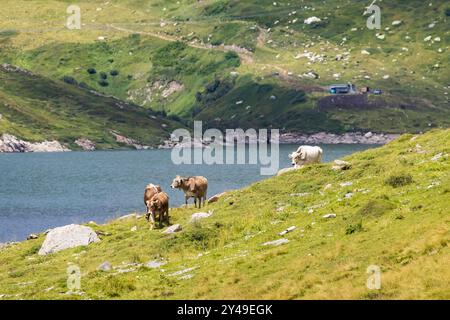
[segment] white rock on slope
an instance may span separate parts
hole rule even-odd
[[[304,23],[309,25],[313,23],[321,22],[321,19],[317,17],[313,16],[314,17],[310,17],[304,20]]]
[[[198,220],[210,217],[213,213],[212,209],[207,212],[199,212],[192,214],[190,221],[191,222],[198,221]]]
[[[48,233],[41,248],[38,253],[40,255],[45,255],[57,252],[62,250],[79,246],[86,246],[92,243],[99,242],[100,240],[94,230],[89,227],[73,224],[53,229]]]
[[[162,232],[166,234],[171,234],[177,232],[182,231],[182,228],[180,224],[177,224],[173,225],[169,227],[165,230]]]
[[[282,238],[284,239],[280,239],[272,241],[266,242],[261,245],[265,246],[277,246],[288,243],[289,241],[288,239]]]

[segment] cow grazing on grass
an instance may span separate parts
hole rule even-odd
[[[151,229],[153,229],[155,224],[156,219],[158,219],[160,229],[162,226],[164,220],[169,224],[169,198],[166,193],[161,191],[155,194],[151,199],[146,202],[148,210],[146,216],[146,220],[151,222]]]
[[[205,177],[201,176],[182,177],[177,175],[171,184],[171,188],[182,189],[185,195],[185,203],[187,207],[188,198],[194,198],[195,207],[197,207],[197,198],[199,201],[199,209],[202,203],[203,198],[203,205],[205,205],[206,198],[208,185],[208,181]]]
[[[289,157],[292,161],[292,166],[293,164],[295,168],[300,168],[305,165],[315,163],[320,163],[322,157],[323,151],[320,147],[314,146],[306,146],[304,145],[299,147],[296,151],[289,155]]]

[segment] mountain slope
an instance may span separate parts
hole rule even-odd
[[[0,59],[55,80],[70,77],[99,91],[181,119],[188,124],[195,119],[204,120],[206,126],[223,128],[236,127],[274,127],[290,131],[316,132],[325,130],[335,132],[354,131],[417,132],[450,125],[450,115],[448,91],[450,57],[449,53],[448,6],[443,0],[429,4],[419,0],[407,1],[402,0],[379,3],[382,11],[382,30],[369,30],[366,25],[365,7],[370,4],[362,1],[301,1],[196,1],[128,0],[112,2],[94,1],[79,1],[83,24],[81,30],[68,30],[63,27],[67,3],[63,1],[47,1],[37,7],[30,1],[5,0],[5,17],[0,20]],[[331,98],[326,89],[330,84],[353,82],[358,89],[366,86],[384,90],[381,96]],[[305,19],[316,16],[322,21],[305,25]],[[89,73],[87,69],[95,69],[95,73]]]
[[[314,165],[259,182],[243,189],[229,192],[216,203],[207,205],[205,209],[214,211],[212,216],[194,223],[189,222],[191,214],[199,211],[192,208],[172,208],[171,213],[172,223],[180,223],[184,229],[177,234],[165,235],[158,230],[149,230],[145,218],[118,220],[99,226],[90,224],[97,232],[103,231],[102,242],[45,256],[36,255],[45,236],[7,247],[0,254],[0,293],[5,298],[97,299],[101,298],[140,299],[307,299],[315,298],[328,299],[432,299],[449,299],[450,223],[448,212],[450,185],[450,130],[434,130],[421,136],[405,135],[385,146],[352,155],[344,159],[352,163],[352,168],[345,171],[333,171],[330,164]],[[81,295],[66,295],[66,269],[71,263],[81,268]],[[366,287],[367,267],[375,265],[381,269],[381,290],[370,290]],[[144,267],[147,260],[162,260],[168,262],[159,269]],[[97,267],[108,260],[115,269],[107,272],[96,271]],[[275,248],[262,243],[284,238],[290,241]],[[291,226],[298,227],[283,237],[277,233]],[[331,212],[337,217],[327,219],[322,217]],[[137,231],[130,230],[137,225]]]
[[[2,117],[0,121],[0,132],[6,132],[30,141],[39,141],[47,139],[55,139],[75,149],[81,148],[74,143],[79,138],[88,138],[100,149],[127,147],[124,143],[119,143],[113,133],[123,135],[136,141],[136,143],[153,146],[161,144],[163,140],[168,138],[173,129],[183,125],[178,122],[167,119],[152,111],[143,109],[138,106],[96,93],[88,88],[82,88],[73,84],[69,84],[59,81],[55,82],[44,77],[7,65],[1,65],[0,70],[0,113]]]

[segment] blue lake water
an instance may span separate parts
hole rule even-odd
[[[174,165],[171,160],[171,150],[147,150],[143,151],[109,151],[52,153],[0,154],[0,242],[23,240],[29,234],[43,231],[49,228],[74,223],[85,223],[91,220],[102,223],[108,220],[134,211],[143,212],[145,208],[143,201],[144,188],[149,183],[159,184],[169,194],[171,207],[184,204],[184,197],[181,191],[170,189],[170,184],[175,175],[203,175],[209,179],[208,196],[227,190],[239,188],[269,177],[260,175],[260,165]],[[328,162],[360,150],[375,147],[370,145],[321,145],[324,151],[323,161]],[[292,166],[287,155],[296,149],[298,145],[280,145],[280,168]]]

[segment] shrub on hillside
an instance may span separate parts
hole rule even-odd
[[[109,86],[109,84],[106,80],[102,79],[98,81],[98,83],[100,86],[105,87]]]
[[[211,41],[211,45],[215,46],[219,46],[223,44],[223,41],[219,39],[216,39]]]
[[[364,217],[369,217],[367,216],[375,217],[379,217],[383,215],[385,213],[395,208],[395,207],[388,199],[384,198],[384,195],[380,197],[381,198],[371,200],[366,203],[359,211],[359,215],[360,214]]]
[[[89,74],[96,74],[97,72],[95,68],[88,68],[87,71]]]
[[[363,229],[361,220],[357,223],[347,225],[346,229],[346,233],[347,235],[362,231]]]
[[[207,92],[211,93],[215,91],[218,87],[220,84],[220,80],[217,79],[215,80],[211,83],[207,85],[206,86],[205,88]]]
[[[385,180],[385,184],[390,185],[390,186],[395,188],[404,186],[412,183],[413,181],[412,176],[409,174],[399,174],[397,175],[392,175],[387,179]]]
[[[100,74],[99,74],[101,79],[106,80],[108,76],[107,75],[105,72],[100,72]]]
[[[290,104],[293,105],[299,103],[305,102],[306,100],[306,95],[304,91],[297,91],[294,96],[290,101]]]
[[[115,70],[111,70],[110,73],[111,76],[117,76],[119,73],[119,71]]]
[[[229,66],[233,66],[236,67],[240,66],[240,58],[238,54],[236,52],[232,51],[229,51],[225,53],[225,59],[227,62]]]
[[[76,85],[78,84],[76,80],[73,77],[69,76],[64,76],[63,79],[64,82],[72,85]]]

